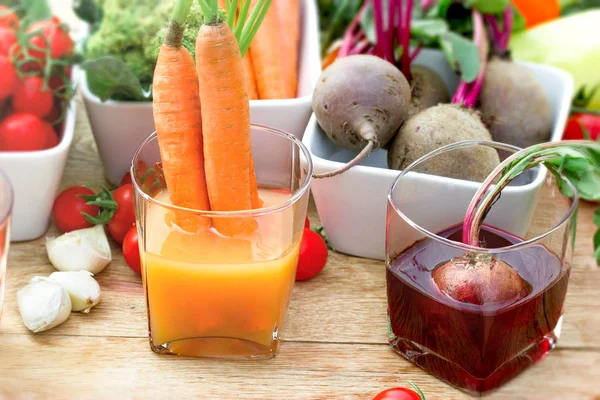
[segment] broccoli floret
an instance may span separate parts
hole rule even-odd
[[[182,41],[182,45],[190,52],[193,58],[195,58],[195,48],[197,35],[203,20],[201,9],[197,2],[194,2],[186,20]],[[144,51],[147,62],[153,70],[157,60],[159,51],[164,39],[166,28],[161,28],[147,44]]]
[[[166,2],[147,0],[104,0],[103,17],[99,29],[90,36],[86,43],[85,50],[86,58],[93,59],[105,56],[112,56],[128,64],[141,83],[147,85],[151,83],[155,63],[148,63],[144,50],[168,20],[172,5]]]

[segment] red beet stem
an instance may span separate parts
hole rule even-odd
[[[365,34],[360,28],[360,21],[364,12],[368,4],[368,1],[363,4],[363,5],[355,17],[346,30],[344,36],[338,55],[338,59],[349,55],[356,42],[361,39],[361,36]]]
[[[484,79],[487,66],[488,46],[488,42],[482,14],[473,9],[472,14],[474,29],[473,39],[479,50],[480,66],[478,74],[474,82],[468,83],[461,80],[457,89],[453,97],[452,103],[457,104],[461,104],[472,109],[477,103]]]
[[[413,4],[413,0],[406,0],[406,9],[403,14],[404,18],[403,28],[402,33],[402,48],[403,48],[401,60],[401,69],[406,78],[410,81],[412,81],[412,78],[410,68],[410,30],[412,14]]]
[[[505,9],[503,16],[503,29],[501,30],[495,16],[486,14],[485,19],[490,30],[492,44],[496,53],[501,54],[505,54],[508,50],[508,45],[512,31],[513,23],[513,16],[512,9],[510,6]]]
[[[463,234],[462,241],[466,244],[477,247],[479,246],[479,233],[485,216],[493,204],[494,200],[509,183],[520,174],[514,171],[524,171],[542,162],[562,157],[559,153],[548,151],[554,148],[567,147],[577,147],[590,148],[597,151],[599,146],[596,142],[585,140],[567,140],[569,141],[547,142],[534,145],[514,153],[499,164],[488,176],[483,182],[473,197],[468,207],[463,223]],[[494,187],[490,189],[497,177],[499,178]],[[510,170],[505,169],[510,165]],[[518,162],[514,163],[516,159]]]

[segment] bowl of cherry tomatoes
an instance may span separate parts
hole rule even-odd
[[[66,26],[56,17],[35,13],[39,20],[33,20],[27,15],[18,15],[7,7],[0,5],[0,168],[8,177],[14,189],[15,200],[11,228],[11,239],[15,241],[31,240],[42,236],[48,227],[53,202],[59,187],[74,134],[76,103],[73,97],[72,68],[74,60],[74,43]]]

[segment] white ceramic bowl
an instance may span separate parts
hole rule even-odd
[[[317,208],[329,240],[335,249],[341,252],[356,256],[383,260],[385,255],[386,203],[388,190],[398,171],[387,169],[387,152],[380,148],[361,164],[334,178],[313,180],[312,191]],[[429,226],[428,230],[439,231],[461,221],[465,210],[454,207],[458,199],[470,199],[478,187],[477,183],[421,174],[415,174],[419,182],[415,186],[415,204],[423,210],[441,207],[447,209],[447,220],[435,222],[440,226]],[[524,235],[539,191],[545,178],[545,170],[541,169],[527,185],[507,187],[485,221],[518,235]],[[573,93],[573,79],[564,71],[551,67],[526,63],[543,87],[550,101],[553,121],[552,141],[560,140],[567,120]],[[302,141],[312,154],[315,174],[335,170],[356,154],[339,148],[328,140],[313,114]],[[439,73],[452,93],[457,85],[457,79],[441,52],[425,49],[415,63],[427,65]]]
[[[86,79],[82,75],[81,86],[84,103],[107,178],[113,184],[118,184],[123,176],[128,170],[134,153],[143,140],[147,138],[154,130],[154,126],[151,102],[130,102],[110,101],[102,102],[89,91]],[[275,100],[250,100],[251,123],[273,127],[292,134],[301,139],[312,112],[311,107],[312,92],[321,71],[320,49],[317,8],[314,0],[303,0],[301,12],[302,19],[298,82],[298,97],[293,99]]]
[[[0,168],[8,177],[14,189],[14,205],[11,226],[11,241],[24,241],[36,239],[44,234],[48,227],[53,204],[57,194],[71,144],[73,140],[76,115],[76,96],[70,102],[59,144],[53,148],[41,151],[29,152],[0,152]]]

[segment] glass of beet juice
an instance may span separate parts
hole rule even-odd
[[[413,363],[442,380],[470,394],[477,395],[499,387],[541,359],[555,347],[560,334],[564,301],[567,290],[572,254],[571,223],[578,201],[575,189],[567,180],[564,184],[574,195],[566,198],[556,186],[553,175],[540,166],[525,172],[504,189],[487,215],[480,232],[480,247],[462,244],[462,226],[468,206],[480,183],[464,179],[449,178],[438,173],[449,160],[466,159],[472,164],[461,169],[477,168],[476,160],[470,158],[477,150],[496,151],[501,161],[517,150],[511,146],[492,142],[461,142],[426,155],[401,172],[391,185],[388,196],[386,253],[386,271],[388,306],[389,340],[394,350]]]

